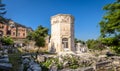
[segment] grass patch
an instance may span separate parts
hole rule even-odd
[[[10,62],[11,63],[13,67],[12,67],[11,71],[18,71],[21,65],[21,55],[22,55],[20,51],[16,52],[18,53],[14,53],[8,54]],[[17,49],[16,48],[16,50],[17,50]]]
[[[19,53],[25,53],[25,51],[20,47],[17,48],[18,52]]]
[[[22,53],[24,51],[19,47],[18,46],[17,50]]]
[[[16,53],[14,54],[9,54],[9,59],[11,64],[12,62],[12,66],[13,66],[11,70],[12,71],[18,71],[20,67],[21,63],[21,60],[20,55],[22,54]]]

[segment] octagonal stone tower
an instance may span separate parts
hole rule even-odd
[[[66,52],[73,51],[74,52],[75,51],[74,42],[74,17],[72,15],[68,14],[58,14],[56,15],[51,17],[51,42],[50,40],[51,46],[54,50],[54,52],[58,53],[61,52]]]

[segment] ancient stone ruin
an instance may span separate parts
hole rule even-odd
[[[72,15],[66,14],[57,14],[59,15],[52,16],[51,19],[51,37],[49,45],[49,51],[58,53],[61,52],[72,52],[70,51],[74,52],[75,51],[74,42],[74,17]]]

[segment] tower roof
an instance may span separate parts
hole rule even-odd
[[[69,16],[73,18],[75,18],[70,14],[58,14],[51,17],[52,18],[59,16]]]

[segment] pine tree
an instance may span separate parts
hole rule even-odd
[[[2,5],[2,0],[0,0],[0,16],[2,17],[6,14],[7,10],[6,12],[5,7],[7,5],[3,4]]]

